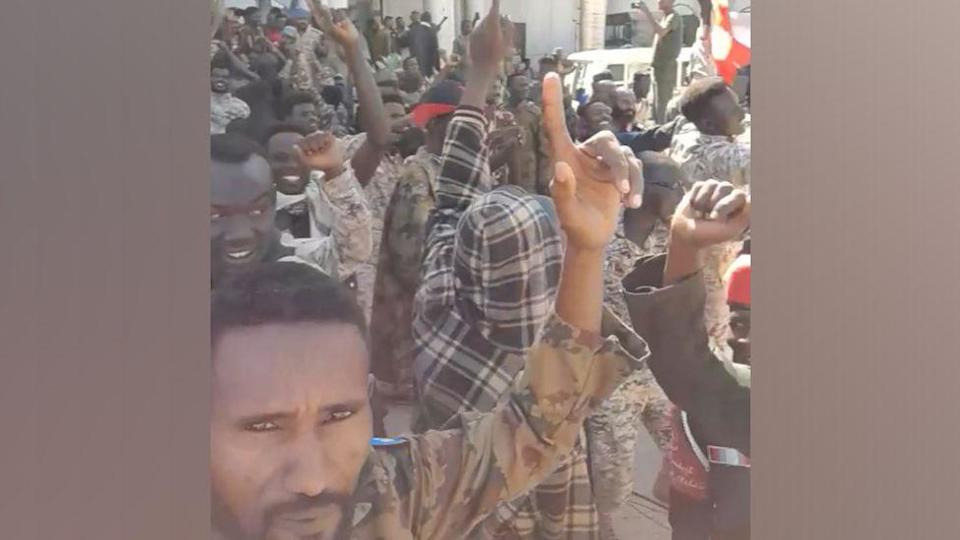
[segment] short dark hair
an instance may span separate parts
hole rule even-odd
[[[606,104],[605,102],[597,100],[592,100],[580,105],[577,109],[576,114],[581,117],[586,118],[589,108],[594,105],[599,103]]]
[[[409,62],[413,60],[418,60],[416,56],[409,56],[402,61],[402,68],[406,68]]]
[[[278,114],[281,119],[285,118],[290,115],[295,106],[308,103],[318,105],[313,95],[307,92],[294,92],[283,98],[280,103],[277,110]]]
[[[526,77],[528,76],[524,73],[520,72],[514,72],[507,76],[506,83],[509,88],[510,83],[511,85],[512,80],[518,77]]]
[[[593,76],[593,82],[595,83],[606,80],[614,80],[613,74],[609,70],[605,70]]]
[[[383,17],[383,21],[392,20],[395,18],[391,16],[385,16],[387,17]]]
[[[271,138],[278,134],[285,133],[294,133],[306,137],[310,135],[311,131],[307,128],[299,124],[279,122],[271,125],[264,134],[263,140],[260,142],[265,146],[267,145]]]
[[[235,131],[230,133],[210,135],[210,155],[211,161],[222,163],[243,163],[255,155],[261,157],[265,160],[269,161],[266,153],[262,146],[252,139]]]
[[[728,87],[722,78],[718,77],[706,77],[698,80],[690,84],[681,97],[679,103],[680,110],[684,117],[695,124],[705,119],[711,107],[711,100],[715,97],[724,93]]]
[[[221,50],[216,52],[210,62],[210,67],[211,71],[214,69],[224,69],[231,70],[231,65],[228,56],[226,52]]]
[[[344,285],[315,268],[303,263],[287,261],[265,263],[245,272],[230,277],[211,292],[211,343],[214,347],[224,333],[230,329],[260,326],[268,324],[325,323],[340,323],[354,326],[366,337],[366,322],[353,293]]]
[[[421,21],[429,23],[432,22],[432,16],[430,12],[429,11],[425,11],[421,16]]]

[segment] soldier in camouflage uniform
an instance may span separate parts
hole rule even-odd
[[[583,167],[588,157],[570,144],[561,154],[571,161],[554,196],[572,264],[563,267],[556,311],[551,310],[530,347],[523,354],[524,366],[509,390],[488,413],[458,413],[446,429],[398,439],[371,441],[364,318],[348,293],[334,282],[302,265],[270,264],[235,279],[216,291],[211,300],[212,372],[211,456],[212,520],[218,538],[323,538],[457,540],[482,523],[500,503],[517,499],[550,475],[575,446],[585,417],[650,354],[644,342],[619,320],[602,317],[601,248],[612,236],[620,199],[611,174]],[[495,0],[489,18],[480,27],[481,36],[499,26],[499,2]],[[474,115],[472,122],[484,121],[473,107],[457,114]],[[446,152],[441,168],[445,171],[455,157]]]
[[[542,129],[542,113],[539,107],[529,100],[529,92],[531,81],[523,74],[513,74],[507,80],[509,102],[508,111],[512,113],[517,123],[523,130],[522,143],[515,153],[511,166],[511,176],[514,184],[524,188],[531,193],[545,194],[548,190],[549,179],[548,175],[552,168],[547,142]]]
[[[436,180],[439,173],[440,157],[451,113],[460,100],[461,91],[458,85],[450,82],[441,82],[427,92],[422,101],[422,108],[415,112],[415,123],[426,131],[426,144],[405,161],[398,175],[398,180],[385,213],[377,267],[371,323],[371,354],[372,371],[385,395],[410,400],[414,398],[412,365],[414,348],[412,332],[414,295],[419,287],[427,217],[435,205]]]
[[[276,200],[277,224],[283,242],[291,244],[308,239],[324,240],[330,237],[335,245],[338,262],[337,274],[345,279],[355,277],[362,263],[368,260],[371,250],[371,212],[349,161],[345,159],[343,142],[328,134],[312,134],[296,126],[279,125],[270,130],[267,142],[267,151],[277,191]],[[309,167],[295,148],[309,140],[323,140],[329,147],[330,159],[319,164],[325,168]],[[361,211],[344,213],[350,207]]]
[[[315,267],[333,278],[343,280],[349,276],[351,259],[362,259],[369,248],[369,213],[349,170],[334,164],[341,161],[332,137],[322,134],[296,139],[302,169],[325,171],[323,191],[330,201],[333,214],[333,233],[324,237],[294,238],[279,231],[276,222],[275,200],[277,193],[270,162],[264,149],[254,141],[238,134],[211,135],[211,223],[210,227],[211,283],[214,287],[231,275],[245,273],[260,263],[281,260],[295,260]]]
[[[373,247],[369,259],[361,263],[358,275],[358,283],[360,304],[368,320],[372,322],[372,308],[374,300],[376,277],[378,273],[381,245],[386,215],[398,181],[402,177],[404,160],[400,154],[399,144],[405,131],[413,127],[399,96],[384,98],[384,107],[390,127],[389,148],[387,152],[381,159],[376,171],[363,189],[371,210],[372,218]],[[345,138],[348,156],[353,156],[366,139],[367,135],[363,133]]]
[[[608,540],[616,537],[612,527],[612,517],[630,494],[634,486],[633,468],[637,431],[642,424],[661,451],[668,449],[671,441],[670,402],[646,365],[632,374],[587,421],[592,479],[600,521],[601,538]],[[643,164],[645,186],[642,207],[637,210],[624,210],[614,239],[608,247],[604,273],[605,303],[619,318],[629,319],[621,282],[642,256],[666,252],[670,216],[682,197],[682,171],[664,155],[645,151],[639,156]],[[668,487],[662,470],[653,493],[659,497],[667,497],[659,490]]]
[[[373,240],[373,248],[364,259],[358,262],[356,273],[358,300],[369,322],[372,304],[375,270],[383,214],[395,183],[400,162],[391,149],[396,146],[396,137],[391,137],[391,128],[405,121],[405,110],[392,107],[388,113],[382,99],[372,70],[366,59],[360,34],[349,19],[334,20],[333,16],[324,6],[316,5],[312,11],[316,23],[340,50],[348,72],[355,85],[361,113],[359,120],[362,133],[358,135],[341,137],[345,159],[355,173],[358,188],[362,188],[371,214],[371,232]]]
[[[714,179],[729,182],[748,191],[750,187],[751,148],[749,142],[737,138],[745,132],[745,113],[739,104],[736,94],[718,77],[706,77],[696,81],[688,87],[681,98],[680,109],[689,123],[681,127],[673,139],[670,155],[686,173],[688,190],[694,182]],[[724,277],[726,270],[740,251],[741,242],[730,242],[712,246],[704,252],[704,265],[703,274],[707,289],[706,319],[711,348],[722,358],[729,359],[732,353],[727,344],[729,337],[729,309],[726,303]]]

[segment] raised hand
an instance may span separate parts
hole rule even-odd
[[[361,38],[360,33],[350,19],[344,15],[342,11],[333,12],[327,7],[322,4],[320,0],[307,0],[310,6],[313,19],[316,24],[325,34],[329,36],[339,45],[348,51],[355,49],[359,46]]]
[[[323,171],[328,180],[337,177],[343,171],[345,158],[345,151],[343,143],[329,132],[316,132],[306,137],[295,145],[297,156],[301,164],[308,169]]]
[[[624,198],[623,203],[627,208],[638,208],[642,205],[643,185],[642,167],[629,147],[621,146],[612,132],[604,131],[597,134],[585,142],[578,145],[573,142],[567,129],[563,103],[563,91],[560,77],[556,74],[551,73],[544,79],[542,100],[545,130],[550,143],[555,161],[564,161],[572,168],[576,178],[588,178],[598,181],[614,184]]]
[[[742,190],[727,182],[710,180],[695,183],[677,207],[671,225],[671,243],[699,249],[734,240],[746,230],[750,222],[750,197]]]
[[[638,185],[636,207],[642,202],[642,189],[643,181],[641,165],[629,149],[621,147],[612,133],[605,132],[580,145],[575,145],[571,139],[565,123],[560,78],[555,74],[551,74],[545,79],[543,96],[545,129],[552,148],[556,164],[555,178],[551,184],[551,191],[561,223],[570,244],[580,249],[593,251],[602,250],[611,239],[616,229],[623,196],[631,194],[631,185]]]
[[[476,68],[487,70],[496,70],[513,45],[514,29],[513,24],[507,19],[500,16],[500,0],[493,0],[491,9],[484,18],[469,36],[470,41],[469,52],[472,65]]]

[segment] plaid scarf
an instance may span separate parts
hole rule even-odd
[[[414,337],[416,342],[415,370],[423,413],[419,428],[439,428],[459,411],[489,411],[504,396],[523,365],[523,352],[532,345],[553,307],[562,265],[562,240],[552,204],[543,197],[529,195],[519,187],[507,186],[492,191],[485,138],[487,122],[479,110],[460,108],[449,128],[436,193],[437,205],[428,221],[423,274],[415,303]]]

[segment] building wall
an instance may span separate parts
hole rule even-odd
[[[535,61],[539,58],[552,52],[555,47],[562,47],[567,53],[577,50],[576,35],[577,4],[579,0],[535,0],[513,1],[509,0],[501,3],[502,14],[509,16],[511,20],[526,24],[526,55]],[[474,13],[486,14],[490,6],[489,0],[446,0],[384,0],[384,15],[409,17],[409,13],[413,10],[424,11],[425,2],[437,22],[444,16],[449,17],[439,36],[440,47],[449,51],[461,21],[464,17],[472,20]],[[379,0],[373,0],[375,6],[379,4]]]

